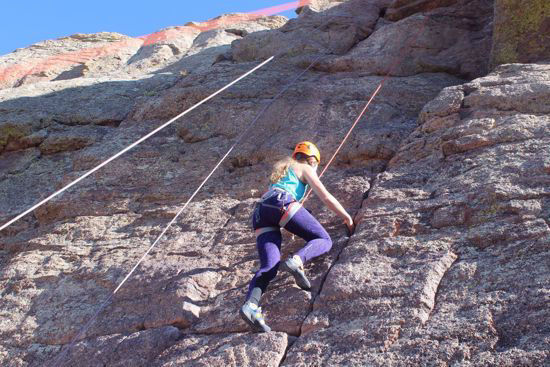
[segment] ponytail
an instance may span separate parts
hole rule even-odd
[[[291,157],[288,157],[278,161],[274,164],[272,172],[270,176],[270,180],[272,184],[276,183],[277,182],[283,177],[286,175],[290,166],[294,161]]]
[[[297,162],[304,163],[308,156],[302,153],[298,153],[295,155],[295,159],[291,157],[287,157],[281,160],[277,161],[274,165],[270,178],[271,183],[273,184],[277,182],[288,173],[288,170],[291,164],[297,161]]]

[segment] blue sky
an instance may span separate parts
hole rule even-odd
[[[2,17],[0,37],[0,56],[13,51],[17,48],[25,47],[37,42],[48,39],[53,39],[77,33],[94,33],[104,31],[116,32],[132,36],[139,36],[151,33],[165,27],[184,24],[190,21],[204,21],[224,13],[235,12],[247,12],[290,2],[293,0],[201,0],[197,1],[181,0],[158,0],[150,2],[119,0],[111,0],[77,1],[73,0],[31,1],[6,1],[2,6]],[[281,14],[293,18],[296,14],[291,10]]]

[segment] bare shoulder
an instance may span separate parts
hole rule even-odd
[[[306,182],[306,171],[311,168],[309,165],[297,162],[293,162],[292,164],[292,168],[293,168],[295,173],[299,179],[303,182]]]

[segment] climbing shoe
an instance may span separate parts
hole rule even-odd
[[[272,329],[266,324],[261,311],[261,307],[260,307],[255,304],[251,302],[247,301],[240,309],[240,314],[243,320],[253,328],[253,330],[260,332],[268,332]]]
[[[282,265],[282,270],[289,272],[293,276],[295,280],[297,285],[304,290],[311,290],[311,285],[304,272],[303,263],[301,259],[297,254],[292,257],[287,259]]]

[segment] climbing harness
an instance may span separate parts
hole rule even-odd
[[[263,234],[266,233],[274,231],[279,231],[280,229],[280,227],[263,227],[255,230],[255,234],[257,238],[258,237]]]
[[[284,228],[286,225],[292,218],[301,207],[302,206],[299,202],[295,201],[289,204],[284,212],[284,213],[279,222],[279,225]]]
[[[294,199],[291,194],[284,190],[277,188],[272,188],[266,192],[256,204],[253,213],[256,220],[258,222],[260,218],[260,208],[263,206],[273,208],[279,210],[281,214],[281,218],[278,224],[280,227],[263,227],[259,228],[254,231],[256,236],[257,237],[264,233],[272,231],[278,231],[285,226],[302,206],[298,201],[294,200],[285,205],[284,202],[290,197]],[[283,202],[282,207],[265,203],[273,197],[277,197],[277,200]]]

